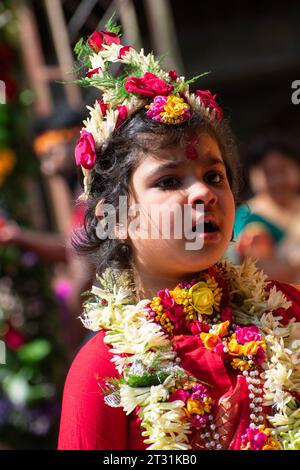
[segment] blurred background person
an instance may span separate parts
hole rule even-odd
[[[253,196],[238,208],[235,223],[236,249],[241,261],[246,256],[251,256],[258,259],[259,266],[264,269],[269,277],[292,283],[300,283],[300,154],[298,149],[285,137],[277,133],[256,139],[249,147],[244,162],[247,175]]]
[[[71,358],[82,340],[84,333],[78,318],[81,312],[82,292],[88,289],[91,285],[93,274],[85,259],[77,257],[74,252],[69,242],[73,229],[84,223],[84,203],[76,201],[81,192],[74,159],[74,149],[79,136],[80,125],[84,116],[81,112],[72,109],[65,105],[49,116],[36,122],[33,144],[35,154],[39,160],[41,173],[43,174],[46,183],[53,184],[57,190],[55,196],[52,200],[53,204],[52,211],[61,214],[64,224],[64,231],[46,232],[38,231],[21,226],[13,220],[7,220],[0,231],[0,245],[17,245],[24,250],[32,252],[44,261],[51,263],[53,272],[52,287],[60,307],[60,316],[62,323],[63,337],[66,343]],[[63,214],[61,205],[65,208]]]

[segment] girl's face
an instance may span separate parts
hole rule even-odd
[[[198,137],[195,147],[197,151],[197,159],[193,160],[186,159],[185,148],[180,146],[165,149],[160,152],[159,156],[148,154],[140,163],[131,176],[129,205],[136,204],[140,205],[143,215],[140,219],[141,236],[134,236],[128,235],[133,252],[134,262],[135,267],[145,273],[167,279],[184,279],[216,263],[223,255],[231,238],[234,220],[235,205],[234,200],[227,177],[225,167],[219,147],[215,140],[207,133],[202,132]],[[178,228],[178,218],[170,208],[180,209],[183,215],[185,205],[189,206],[193,228],[189,224],[190,232],[185,233],[182,224]],[[196,204],[203,204],[205,221],[209,219],[211,223],[205,226],[204,233],[193,233],[200,227],[199,222],[201,215],[196,209]],[[174,237],[175,231],[182,227],[181,236]],[[187,249],[187,243],[191,242],[192,235],[193,249]],[[149,227],[154,228],[155,235],[149,231]],[[128,222],[135,222],[132,216]],[[169,237],[166,228],[170,230]],[[165,230],[162,235],[162,226]],[[194,248],[203,245],[202,248]]]

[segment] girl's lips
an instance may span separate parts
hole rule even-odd
[[[205,232],[199,236],[203,236],[203,237],[205,241],[213,241],[217,242],[221,240],[221,234],[220,230],[218,230],[214,232]]]

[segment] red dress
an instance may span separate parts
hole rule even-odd
[[[82,348],[76,357],[69,371],[64,390],[58,449],[63,450],[132,450],[147,449],[142,438],[139,418],[135,412],[127,416],[121,408],[112,408],[105,404],[100,386],[105,378],[118,376],[114,364],[110,361],[112,356],[109,351],[110,347],[103,342],[105,331],[100,331]],[[231,367],[226,367],[220,356],[202,346],[197,336],[183,335],[176,337],[174,347],[181,360],[181,367],[199,379],[213,386],[209,388],[212,398],[218,403],[217,414],[215,420],[223,447],[235,450],[240,448],[241,438],[249,424],[249,402],[247,385],[244,376],[236,374]],[[284,323],[293,318],[300,322],[300,292],[290,285],[274,281],[271,285],[275,285],[294,303],[287,311],[283,311]]]

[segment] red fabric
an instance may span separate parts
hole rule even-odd
[[[104,403],[103,396],[100,385],[103,386],[105,377],[118,377],[115,367],[111,360],[112,356],[107,345],[103,341],[105,331],[100,331],[86,344],[82,348],[77,355],[70,369],[66,380],[63,397],[58,449],[63,450],[113,450],[136,449],[145,449],[140,433],[139,418],[133,414],[128,418],[121,408],[111,408]]]
[[[112,356],[107,345],[103,341],[105,332],[101,331],[80,350],[71,367],[66,382],[64,392],[58,449],[102,450],[134,450],[147,448],[141,439],[141,431],[137,415],[133,413],[127,418],[121,408],[112,408],[104,404],[102,393],[98,383],[103,384],[103,380],[107,377],[116,377],[117,373],[114,366],[110,361]],[[208,383],[211,395],[217,404],[215,420],[223,447],[235,450],[240,448],[241,438],[249,424],[249,402],[247,385],[244,376],[236,374],[230,366],[226,366],[218,354],[206,349],[201,344],[196,336],[181,335],[175,338],[174,347],[181,360],[181,366],[200,380]],[[290,285],[273,281],[270,286],[275,285],[285,293],[289,300],[293,300],[293,306],[285,313],[281,311],[287,322],[293,317],[300,322],[300,292]],[[199,448],[196,432],[191,438],[192,448]]]

